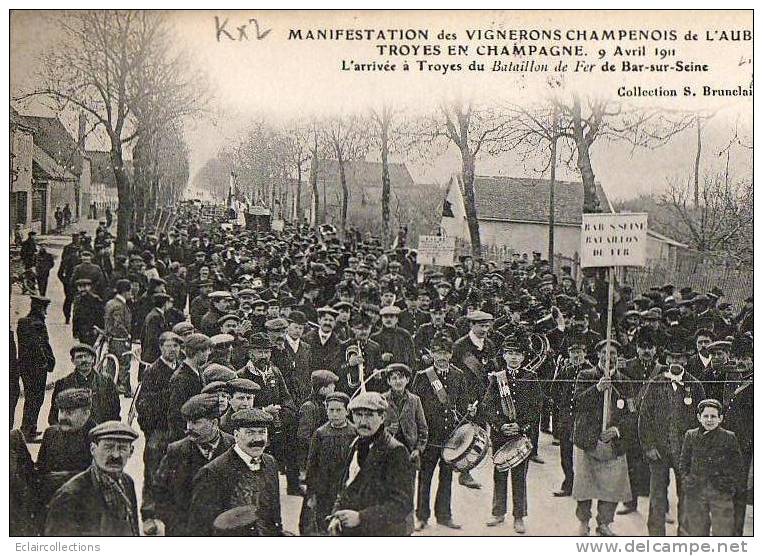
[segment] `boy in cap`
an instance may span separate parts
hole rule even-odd
[[[521,367],[525,359],[524,347],[530,343],[528,337],[519,330],[516,334],[506,337],[501,346],[503,363],[490,377],[490,381],[484,396],[480,403],[477,415],[478,421],[490,423],[491,439],[494,450],[499,450],[508,442],[521,435],[532,439],[540,415],[543,395],[535,372]],[[508,471],[502,471],[495,467],[493,473],[493,493],[492,518],[487,522],[487,526],[494,527],[504,522],[507,508],[507,493],[508,475],[511,474],[512,501],[515,532],[521,534],[525,532],[524,518],[527,514],[527,479],[528,462],[526,459]]]
[[[210,393],[203,393],[191,397],[181,408],[181,412],[186,420],[186,437],[168,445],[166,453],[162,459],[155,477],[154,484],[155,510],[152,515],[143,510],[144,530],[149,530],[152,526],[159,530],[164,526],[166,536],[181,536],[189,534],[186,527],[191,499],[193,479],[198,471],[205,465],[228,450],[235,443],[232,436],[220,430],[219,426],[218,397]],[[153,519],[161,521],[162,524],[146,522]]]
[[[407,449],[383,428],[387,405],[382,395],[376,392],[364,392],[353,398],[348,406],[358,434],[344,471],[343,480],[329,521],[328,530],[331,535],[362,536],[400,536],[408,534],[406,519],[413,510],[413,470]]]
[[[121,407],[118,394],[114,382],[94,369],[95,351],[92,347],[86,344],[75,344],[70,350],[71,359],[74,366],[74,371],[68,375],[56,381],[53,388],[53,400],[48,418],[49,425],[56,424],[58,420],[58,414],[57,397],[60,392],[72,388],[85,388],[90,390],[92,394],[92,418],[97,424],[106,421],[119,419]]]
[[[306,491],[300,521],[300,534],[326,533],[327,527],[326,518],[331,512],[337,496],[345,462],[350,452],[351,446],[356,437],[355,427],[347,418],[347,406],[350,400],[348,395],[343,392],[334,392],[326,396],[325,405],[328,421],[319,427],[311,437],[305,471],[305,481]],[[307,519],[311,513],[314,519]]]
[[[304,470],[311,438],[316,429],[325,423],[327,419],[325,403],[326,397],[334,391],[339,378],[336,374],[327,370],[316,370],[311,373],[311,397],[301,405],[298,415],[298,423],[296,435],[298,454],[298,461],[301,470]]]
[[[421,455],[426,447],[428,439],[428,427],[421,400],[417,395],[410,392],[407,388],[411,378],[411,371],[409,367],[401,363],[395,363],[386,367],[385,371],[386,379],[390,389],[382,395],[387,403],[385,419],[385,429],[396,439],[405,445],[410,453],[410,461],[416,469],[420,469]]]
[[[694,536],[727,536],[734,535],[734,497],[745,481],[747,475],[742,473],[740,449],[735,434],[721,427],[723,420],[723,410],[721,402],[715,399],[704,399],[697,405],[697,416],[700,426],[687,431],[684,438],[681,453],[680,468],[685,496],[687,534]]]
[[[45,536],[139,536],[138,514],[135,490],[132,478],[123,471],[134,450],[133,443],[139,436],[132,428],[118,421],[106,421],[95,427],[89,433],[92,463],[88,469],[74,476],[57,491],[49,505],[45,528]]]
[[[282,532],[278,469],[278,464],[265,450],[269,437],[268,432],[273,420],[271,415],[260,409],[242,409],[233,415],[234,443],[227,451],[200,469],[193,482],[193,492],[188,514],[188,534],[196,536],[210,536],[214,534],[216,518],[225,512],[241,506],[257,506],[257,533],[262,536],[280,536]],[[227,529],[248,529],[249,523],[217,523]],[[253,531],[248,530],[238,533],[244,535],[253,535]]]

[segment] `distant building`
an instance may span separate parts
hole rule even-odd
[[[345,163],[345,176],[349,191],[348,216],[368,205],[377,205],[381,203],[382,179],[382,162],[356,160]],[[338,225],[341,218],[342,194],[339,166],[337,160],[319,160],[317,182],[320,208],[326,207],[327,221]],[[389,170],[391,190],[399,190],[416,187],[406,164],[389,162]],[[308,212],[313,205],[308,169],[303,179],[302,192],[302,208]]]
[[[540,252],[542,258],[548,259],[549,211],[550,180],[496,176],[476,176],[474,183],[477,215],[480,227],[480,238],[483,245],[508,249],[521,254],[526,252],[531,259],[532,252]],[[578,182],[557,181],[555,185],[555,252],[569,258],[575,258],[579,253],[583,203],[583,184]],[[449,180],[440,228],[444,234],[470,241],[460,178],[457,174]],[[648,230],[647,258],[664,262],[675,262],[679,250],[686,249],[686,245],[653,231]],[[600,205],[605,211],[612,212],[612,207],[601,185],[597,183],[596,192]]]
[[[55,229],[56,223],[54,215],[57,207],[63,208],[68,204],[74,221],[80,220],[83,207],[82,193],[90,189],[90,162],[84,155],[84,117],[79,120],[79,139],[75,140],[58,118],[21,115],[11,107],[11,121],[12,157],[17,155],[19,168],[28,166],[29,136],[31,132],[31,182],[27,181],[28,173],[19,174],[16,187],[12,186],[12,205],[16,211],[16,223],[22,224],[22,228],[35,230],[41,233],[49,233]],[[22,214],[26,215],[24,224],[19,219]]]
[[[88,207],[95,201],[98,215],[103,215],[107,206],[112,211],[116,211],[118,204],[118,194],[116,180],[111,159],[110,152],[89,150],[85,152],[87,157],[91,162],[91,167],[92,171],[90,188],[83,196],[83,206]],[[129,173],[131,165],[129,161],[124,161]]]

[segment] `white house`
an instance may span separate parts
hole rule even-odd
[[[496,176],[476,176],[474,185],[477,216],[480,227],[480,236],[482,245],[509,249],[520,254],[540,251],[542,258],[548,258],[548,228],[550,180]],[[583,183],[558,181],[555,185],[555,252],[573,259],[579,251],[583,203]],[[449,179],[440,227],[443,234],[469,240],[460,174]],[[675,262],[677,251],[687,246],[649,229],[648,236],[647,259]],[[596,190],[600,205],[604,211],[614,211],[601,185],[597,183]]]

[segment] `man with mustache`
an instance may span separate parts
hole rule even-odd
[[[329,533],[335,536],[402,536],[408,534],[406,519],[413,510],[413,468],[405,445],[394,439],[383,427],[388,404],[379,392],[363,392],[356,397],[348,404],[358,435],[346,464],[341,490],[336,500],[328,527]]]
[[[148,532],[152,530],[160,531],[164,525],[165,536],[180,536],[189,534],[186,528],[191,499],[193,479],[198,471],[205,465],[228,450],[235,443],[232,436],[220,430],[218,425],[219,417],[219,406],[217,394],[203,393],[191,397],[181,408],[181,412],[186,420],[186,437],[170,444],[156,474],[154,486],[156,505],[155,518],[148,522],[144,513],[144,530]]]
[[[194,479],[192,497],[188,515],[187,533],[196,536],[211,536],[217,531],[236,536],[278,536],[282,534],[278,465],[272,456],[264,452],[268,442],[268,430],[274,419],[268,412],[254,408],[237,411],[233,416],[234,442],[232,447],[201,469]],[[222,515],[229,510],[252,505],[251,520],[229,519],[230,513]]]
[[[97,424],[110,420],[119,420],[121,407],[117,390],[114,382],[104,375],[94,370],[95,351],[90,345],[77,343],[69,349],[72,362],[75,368],[73,372],[55,382],[52,395],[53,399],[48,418],[49,425],[56,424],[59,416],[57,401],[58,393],[71,388],[86,388],[92,392],[92,418]]]
[[[82,471],[90,465],[91,459],[87,434],[96,424],[91,415],[91,390],[82,388],[72,388],[60,392],[57,396],[56,403],[58,410],[58,423],[45,430],[39,451],[36,465],[38,473],[43,474],[62,471]]]
[[[89,468],[76,475],[59,489],[50,502],[45,527],[45,536],[139,536],[137,501],[133,480],[123,470],[134,450],[133,443],[139,435],[130,427],[118,421],[107,421],[89,430],[90,450],[93,460]]]
[[[220,423],[220,429],[228,434],[232,434],[234,430],[232,416],[237,412],[244,409],[249,409],[254,407],[255,399],[257,392],[262,389],[258,384],[248,379],[238,377],[227,382],[226,386],[230,396],[227,411],[221,416]]]

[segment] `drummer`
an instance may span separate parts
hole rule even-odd
[[[467,411],[467,403],[463,373],[450,363],[453,341],[447,334],[434,336],[431,346],[433,365],[419,372],[413,380],[411,391],[420,398],[429,432],[429,441],[421,456],[421,464],[418,475],[418,487],[416,509],[416,530],[420,531],[427,527],[431,509],[430,498],[431,484],[435,469],[439,464],[439,476],[434,510],[437,523],[451,529],[462,529],[460,525],[453,520],[451,510],[452,469],[441,457],[442,448],[458,425],[459,415],[465,415]]]
[[[500,351],[502,360],[501,365],[496,372],[490,373],[488,387],[478,409],[477,420],[489,424],[491,429],[491,441],[494,450],[493,495],[492,518],[485,524],[489,527],[496,527],[504,522],[507,509],[508,470],[502,472],[498,467],[498,458],[513,455],[511,447],[515,441],[529,437],[534,423],[537,423],[541,411],[542,395],[537,374],[532,370],[522,367],[525,357],[524,350],[529,343],[525,333],[519,329],[503,340]],[[515,533],[524,534],[526,530],[524,520],[527,514],[527,486],[526,482],[529,450],[524,458],[511,468],[512,500]]]

